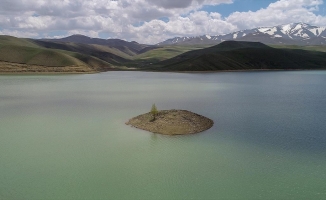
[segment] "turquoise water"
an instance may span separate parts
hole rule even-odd
[[[0,76],[0,199],[326,199],[326,72],[322,71],[306,71],[302,72],[244,72],[222,73],[198,73],[194,74],[176,73],[113,72],[88,75],[36,76]],[[200,134],[174,137],[158,135],[135,129],[124,124],[130,118],[149,111],[154,102],[159,109],[185,109],[207,116],[215,121],[213,128]]]

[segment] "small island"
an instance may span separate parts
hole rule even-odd
[[[153,112],[153,108],[151,112],[140,115],[129,120],[126,124],[134,127],[140,129],[148,131],[155,133],[167,135],[183,135],[199,133],[209,129],[213,126],[214,122],[210,119],[195,113],[189,111],[183,110],[165,110]]]

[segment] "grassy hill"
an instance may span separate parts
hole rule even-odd
[[[166,46],[151,50],[144,53],[138,55],[134,57],[134,60],[149,60],[153,62],[156,62],[168,59],[176,56],[189,51],[201,49],[209,47],[209,46],[206,45],[204,46],[195,45],[197,46]]]
[[[23,39],[10,36],[4,35],[0,35],[0,48],[1,46],[10,45],[22,46],[38,48],[39,46],[28,39]]]
[[[0,36],[0,72],[30,72],[49,72],[47,71],[55,72],[69,72],[69,68],[75,72],[95,72],[113,70],[113,65],[105,61],[89,55],[73,52],[55,49],[48,49],[41,46],[31,40],[27,39],[22,39],[9,36]]]
[[[24,39],[7,36],[0,36],[0,72],[88,72],[99,72],[113,70],[126,70],[131,69],[159,71],[205,71],[228,70],[250,70],[254,69],[258,70],[269,69],[326,69],[326,46],[268,46],[258,42],[247,42],[227,41],[215,46],[200,45],[192,46],[176,46],[178,45],[159,47],[142,45],[135,42],[127,42],[119,40],[106,40],[89,38],[83,43],[76,43],[67,41],[55,40],[46,40]],[[103,45],[99,44],[103,41],[107,42]],[[129,46],[116,46],[120,44]],[[85,37],[77,37],[80,39]]]
[[[30,47],[10,45],[8,45],[0,47],[0,60],[3,61],[7,62],[27,64],[36,65],[50,66],[52,67],[56,66],[57,67],[61,66],[76,65],[81,64],[81,63],[69,56],[57,51],[54,51],[45,49]]]
[[[142,45],[134,42],[126,42],[119,40],[110,40],[94,39],[82,36],[74,36],[66,38],[62,40],[48,40],[26,39],[17,38],[9,36],[0,36],[0,61],[30,65],[51,66],[88,65],[101,71],[107,70],[115,66],[121,69],[126,66],[134,68],[135,67],[141,67],[151,65],[149,64],[168,59],[186,52],[207,47],[208,46],[169,46],[163,47]],[[127,45],[116,48],[117,44]],[[140,55],[135,55],[137,51]],[[105,44],[100,45],[101,41]],[[108,46],[109,44],[114,46],[112,47]]]
[[[245,42],[227,41],[215,46],[200,50],[191,51],[161,62],[147,68],[147,70],[168,71],[205,71],[228,70],[253,70],[276,69],[326,69],[326,53],[314,51],[310,51],[294,49],[279,49],[273,48],[258,42]]]
[[[175,45],[173,46],[169,46],[159,47],[155,49],[152,49],[141,54],[137,55],[133,57],[133,61],[128,64],[132,66],[144,67],[154,63],[169,59],[189,51],[201,49],[209,47],[208,45],[187,45],[179,46]]]
[[[127,54],[117,49],[99,45],[92,44],[70,43],[58,42],[54,42],[39,40],[33,40],[33,42],[40,46],[44,48],[51,49],[57,49],[79,53],[95,57],[116,66],[121,65],[122,63],[130,61],[131,57]]]

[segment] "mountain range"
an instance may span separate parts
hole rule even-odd
[[[137,55],[147,51],[151,49],[155,49],[156,47],[152,45],[150,45],[140,44],[134,41],[130,42],[119,39],[109,39],[91,38],[87,36],[76,34],[78,35],[71,35],[71,36],[59,39],[43,39],[38,41],[44,41],[62,43],[68,43],[89,44],[106,46],[108,47],[117,49],[131,56]]]
[[[92,38],[82,35],[74,35],[59,39],[34,39],[31,41],[39,46],[50,49],[57,49],[75,52],[96,57],[107,62],[116,66],[122,63],[129,62],[133,56],[146,52],[159,47],[151,45],[140,44],[136,42],[130,42],[118,39],[108,39]]]
[[[224,41],[232,40],[237,41],[244,41],[261,42],[265,44],[280,45],[326,45],[326,27],[322,27],[314,26],[304,23],[292,23],[288,24],[270,27],[261,27],[248,30],[244,30],[222,35],[212,36],[206,35],[195,37],[176,37],[157,44],[160,45],[188,45],[209,44],[213,45],[218,44]]]
[[[0,73],[45,72],[53,72],[92,73],[113,70],[140,70],[163,71],[200,71],[223,70],[282,69],[324,69],[326,65],[326,43],[326,28],[317,27],[302,23],[295,23],[286,25],[240,31],[220,36],[214,36],[188,37],[172,39],[156,45],[140,44],[134,41],[130,42],[118,39],[108,39],[92,38],[81,35],[74,35],[59,39],[38,39],[18,38],[10,36],[0,36]]]

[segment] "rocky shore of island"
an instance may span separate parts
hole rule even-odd
[[[183,135],[199,133],[209,129],[213,126],[214,122],[210,119],[201,115],[185,110],[163,110],[158,112],[154,120],[154,118],[151,112],[140,115],[129,120],[126,124],[136,128],[148,131],[154,133],[162,134],[167,135]]]

